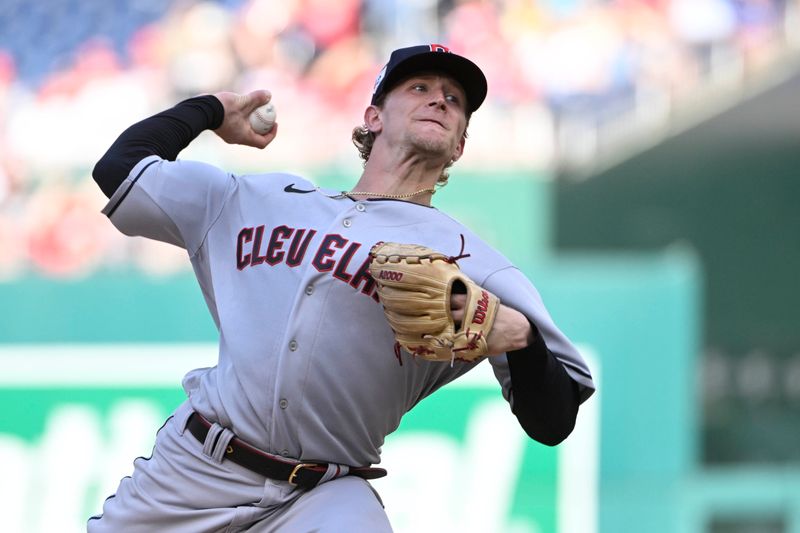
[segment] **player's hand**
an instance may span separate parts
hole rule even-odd
[[[258,90],[245,94],[239,94],[231,92],[219,92],[214,95],[222,104],[225,112],[223,121],[220,127],[213,131],[228,144],[238,144],[263,149],[275,139],[278,129],[277,122],[267,134],[259,134],[252,129],[249,122],[249,116],[256,108],[269,102],[272,94],[266,90]]]
[[[524,348],[533,342],[533,332],[527,317],[518,311],[501,303],[498,308],[494,323],[487,340],[489,355],[496,355],[510,351]],[[451,294],[451,310],[454,321],[458,324],[462,321],[466,302],[466,294]]]

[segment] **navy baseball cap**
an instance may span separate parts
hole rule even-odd
[[[479,108],[487,95],[487,81],[481,69],[473,62],[463,57],[451,52],[449,48],[438,44],[428,44],[398,49],[393,51],[388,62],[378,75],[375,81],[371,103],[375,105],[377,101],[403,79],[418,72],[429,71],[446,73],[458,81],[464,90],[468,101],[468,115]]]

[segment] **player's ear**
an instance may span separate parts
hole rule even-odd
[[[466,140],[466,135],[462,135],[462,136],[454,152],[454,154],[451,160],[454,162],[458,161],[463,154],[464,149]]]
[[[366,109],[364,113],[364,124],[371,132],[375,133],[379,133],[382,129],[382,120],[380,114],[381,109],[374,105],[369,105]]]

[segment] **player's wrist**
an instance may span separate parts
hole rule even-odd
[[[535,332],[527,317],[520,312],[506,305],[500,304],[495,322],[488,339],[490,354],[495,355],[512,351],[524,349],[532,344],[535,338]]]

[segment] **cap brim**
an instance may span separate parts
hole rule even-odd
[[[452,53],[434,52],[428,52],[414,55],[398,63],[385,78],[381,81],[381,85],[376,93],[375,98],[386,93],[399,82],[413,74],[425,71],[444,72],[456,80],[464,89],[467,99],[470,114],[478,109],[485,99],[487,92],[487,81],[481,69],[473,62],[461,56]]]

